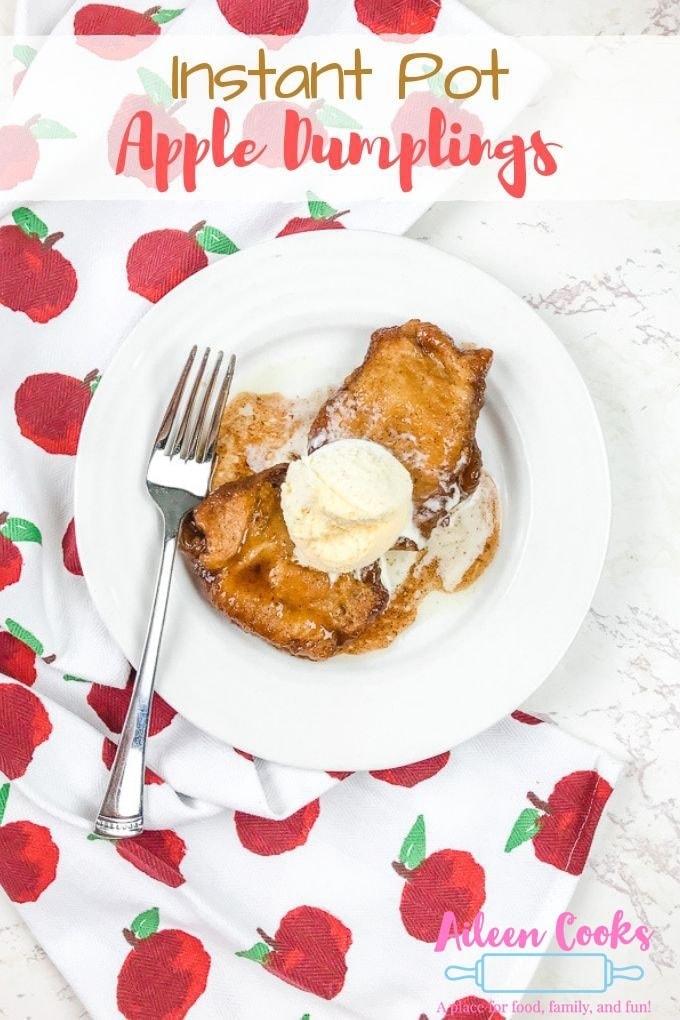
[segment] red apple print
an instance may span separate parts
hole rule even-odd
[[[371,771],[370,775],[379,780],[398,786],[410,788],[435,775],[444,768],[450,757],[449,751],[419,762],[387,770]]]
[[[126,940],[132,947],[119,973],[117,985],[117,1005],[121,1014],[128,1020],[182,1020],[205,990],[211,963],[211,959],[199,939],[179,929],[158,930],[160,913],[156,907],[139,915],[123,933]]]
[[[306,843],[310,831],[319,816],[319,801],[315,800],[285,819],[279,820],[272,820],[236,811],[234,817],[237,835],[242,845],[248,850],[262,856],[278,855],[294,849]]]
[[[302,28],[308,12],[308,0],[218,0],[218,7],[225,18],[233,28],[247,35],[260,37],[269,47],[277,49]]]
[[[117,748],[116,744],[108,738],[104,738],[102,749],[102,760],[108,770],[112,767]],[[145,785],[163,785],[163,779],[146,766],[144,780]]]
[[[55,879],[59,855],[59,851],[47,828],[25,820],[2,824],[10,789],[9,782],[0,788],[0,885],[11,900],[16,903],[35,902]]]
[[[23,125],[7,125],[0,128],[0,190],[8,190],[25,181],[30,180],[33,176],[38,163],[40,152],[38,143],[31,132],[30,123]]]
[[[522,810],[505,845],[506,854],[531,839],[537,859],[571,875],[580,875],[583,871],[596,829],[607,801],[613,791],[611,785],[594,770],[572,772],[558,781],[546,803],[531,792],[526,795],[533,807]]]
[[[349,210],[338,212],[326,203],[320,200],[310,192],[308,192],[308,206],[310,215],[306,217],[296,217],[290,220],[276,236],[282,237],[301,232],[313,230],[344,229],[344,225],[339,218],[347,214]]]
[[[25,542],[33,542],[41,545],[42,539],[39,529],[31,522],[19,517],[12,517],[5,511],[0,514],[0,591],[18,581],[21,575],[23,564],[23,557],[16,543]]]
[[[49,716],[42,702],[30,691],[21,685],[1,683],[0,688],[0,770],[10,779],[15,779],[24,775],[33,757],[36,748],[46,741],[52,732],[52,727]]]
[[[333,771],[328,771],[327,774],[333,778],[341,781],[344,780],[353,774],[353,772]]]
[[[133,245],[128,255],[127,270],[129,289],[155,304],[171,290],[190,276],[208,265],[208,258],[196,240],[196,234],[204,224],[199,224],[188,232],[172,229],[154,231],[141,236]]]
[[[471,924],[485,902],[485,873],[481,866],[468,851],[445,849],[426,856],[424,818],[420,815],[403,843],[398,861],[393,862],[392,868],[406,882],[401,896],[400,911],[404,927],[411,936],[425,942],[437,942],[443,915],[448,911],[454,912],[459,930],[467,923]]]
[[[254,756],[248,752],[239,749],[234,747],[233,749],[235,752],[237,754],[249,761],[254,763]]]
[[[117,5],[101,4],[88,4],[77,12],[74,19],[74,33],[79,44],[91,52],[105,59],[124,60],[137,55],[152,44],[161,31],[161,26],[183,13],[183,10],[168,10],[156,5],[141,13]]]
[[[494,1006],[487,1000],[476,996],[467,996],[457,1000],[449,1006],[441,1020],[479,1020],[505,1020],[504,1016],[496,1010]],[[423,1013],[418,1020],[428,1020],[427,1015]]]
[[[184,883],[185,879],[180,870],[180,866],[186,851],[186,844],[173,830],[146,830],[141,835],[117,841],[116,849],[120,856],[151,877],[169,886],[176,888]]]
[[[0,226],[0,304],[14,311],[24,312],[32,321],[44,324],[65,311],[71,303],[77,291],[77,278],[73,266],[54,246],[65,235],[57,233],[48,236],[48,227],[27,208],[19,208],[12,213],[16,225]]]
[[[0,534],[0,591],[16,582],[20,579],[23,564],[23,560],[20,552],[17,546],[11,541]]]
[[[538,725],[544,722],[543,720],[535,716],[528,714],[521,710],[516,710],[511,713],[511,717],[517,721],[527,725]]]
[[[121,689],[93,683],[87,696],[87,702],[111,732],[121,733],[129,704],[134,680],[134,671],[131,671],[126,687]],[[149,735],[153,736],[165,729],[172,721],[177,712],[158,694],[154,694],[149,725]]]
[[[239,250],[227,235],[201,221],[187,231],[176,229],[162,229],[142,235],[131,247],[127,260],[127,273],[130,290],[155,303],[180,283],[209,264],[206,252],[217,254],[230,254]]]
[[[317,116],[317,112],[323,105],[322,101],[314,102],[307,108],[292,102],[272,101],[263,101],[256,104],[246,115],[243,122],[242,137],[254,141],[258,150],[265,149],[257,160],[258,164],[272,168],[284,167],[284,140],[286,116],[287,111],[295,112],[298,116],[310,119],[314,133],[322,137],[325,143],[328,137],[326,130]],[[312,157],[307,155],[305,162]]]
[[[421,35],[429,33],[434,29],[441,7],[441,0],[355,0],[355,8],[359,21],[374,33],[388,39],[402,42],[415,40]]]
[[[76,543],[75,526],[73,518],[69,523],[62,539],[62,551],[64,566],[71,573],[78,576],[82,576],[83,572]]]
[[[28,686],[32,686],[36,678],[35,662],[37,653],[23,641],[7,631],[0,631],[0,672]]]
[[[345,956],[352,942],[352,932],[335,916],[319,908],[307,906],[300,906],[288,912],[282,919],[274,937],[270,938],[262,929],[256,929],[262,941],[257,943],[250,949],[235,954],[259,963],[276,976],[304,991],[311,992],[327,1000],[334,998],[342,990],[347,970]]]
[[[59,373],[43,373],[30,376],[20,385],[15,397],[15,415],[22,435],[49,453],[73,456],[76,452],[84,419],[99,377],[95,369],[82,380]]]

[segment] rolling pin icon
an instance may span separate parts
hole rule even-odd
[[[645,974],[641,966],[618,967],[603,953],[523,953],[519,954],[503,953],[484,953],[473,967],[449,966],[444,971],[447,980],[458,981],[472,978],[479,989],[493,993],[524,993],[526,988],[511,987],[508,983],[510,964],[518,959],[535,961],[535,967],[545,958],[559,958],[562,987],[548,988],[530,988],[531,993],[547,992],[554,993],[601,993],[607,990],[615,980],[640,981]]]

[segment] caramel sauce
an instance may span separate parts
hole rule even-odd
[[[246,477],[275,464],[290,461],[306,451],[306,437],[317,410],[326,394],[315,395],[302,401],[287,398],[280,394],[240,393],[230,402],[222,419],[218,443],[216,464],[211,485],[212,491],[225,483]],[[343,645],[341,651],[354,655],[387,647],[416,619],[421,602],[429,593],[444,590],[436,561],[425,562],[426,547],[419,554],[403,582],[393,595],[386,609],[356,638]],[[454,591],[460,591],[469,587],[482,575],[493,559],[498,547],[500,532],[500,512],[496,505],[494,529],[481,553],[464,574]],[[478,474],[480,465],[476,462],[474,468]]]
[[[444,591],[436,562],[422,563],[425,553],[424,549],[420,556],[382,614],[357,638],[343,646],[342,652],[358,654],[381,649],[390,645],[398,635],[415,621],[422,600],[431,592]],[[481,554],[470,566],[455,589],[458,592],[472,585],[486,569],[493,559],[498,546],[500,531],[499,523],[496,517],[496,525]]]

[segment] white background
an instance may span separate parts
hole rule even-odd
[[[653,1020],[675,1020],[680,1014],[680,810],[678,803],[680,692],[680,623],[678,609],[680,480],[677,469],[677,438],[680,433],[680,206],[646,203],[521,204],[468,203],[436,206],[409,232],[485,268],[529,301],[562,339],[588,382],[602,421],[611,461],[614,502],[613,530],[607,565],[590,614],[564,661],[531,700],[529,709],[549,714],[562,728],[605,746],[627,762],[627,770],[608,807],[587,868],[571,906],[585,923],[606,924],[616,909],[656,929],[645,980],[638,986],[614,985],[608,998],[651,999]],[[496,28],[513,33],[680,33],[680,4],[675,0],[578,0],[558,5],[550,0],[468,0],[468,6]],[[70,1020],[88,1016],[4,898],[0,900],[0,1017],[21,1020]],[[10,30],[12,0],[0,0],[0,32]],[[588,498],[575,479],[565,479],[565,499]],[[618,953],[617,963],[640,963],[640,954]],[[554,982],[539,974],[543,987]]]

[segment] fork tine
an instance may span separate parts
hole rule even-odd
[[[235,368],[236,359],[234,355],[231,355],[223,381],[216,400],[209,428],[203,435],[197,455],[199,462],[204,463],[214,458],[220,424],[225,405],[228,399]]]
[[[216,362],[204,393],[200,408],[193,428],[191,437],[188,444],[186,458],[188,460],[194,459],[196,455],[198,443],[204,428],[210,402],[215,385],[224,356],[222,351],[218,351]]]
[[[197,352],[197,347],[195,344],[189,354],[175,389],[166,410],[154,444],[154,449],[159,450],[164,449],[171,434],[184,391],[187,379]]]
[[[178,453],[182,459],[186,460],[186,438],[190,421],[194,408],[198,391],[208,358],[210,354],[210,348],[206,348],[200,364],[175,436],[171,445],[169,456],[172,458]]]

